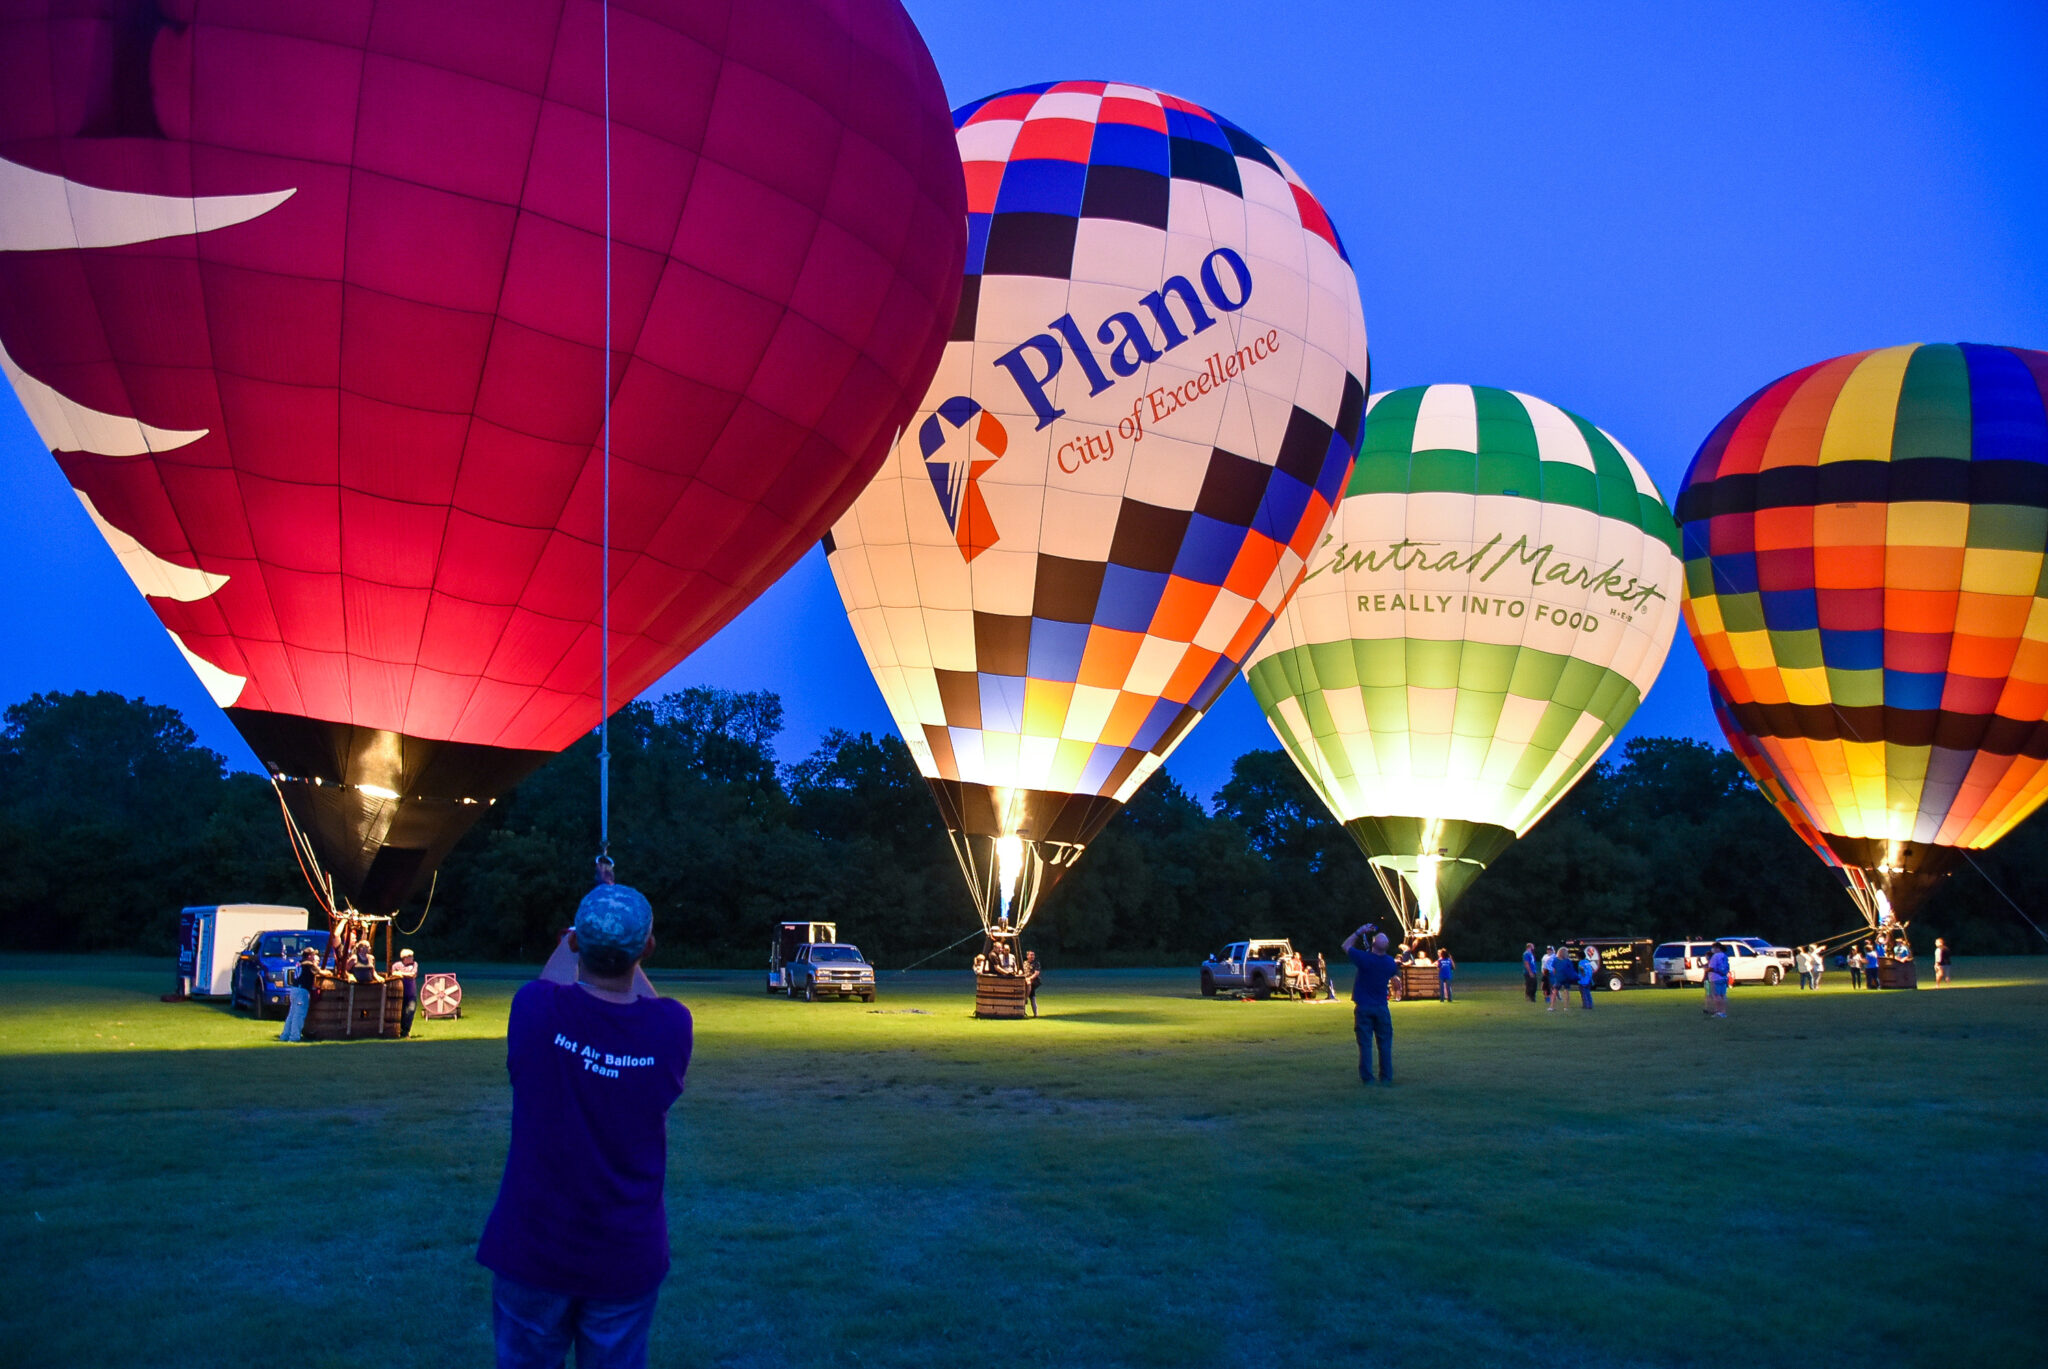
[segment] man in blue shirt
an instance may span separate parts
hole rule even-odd
[[[1377,1044],[1379,1082],[1388,1086],[1393,1082],[1391,1060],[1392,1024],[1387,998],[1388,982],[1401,971],[1398,963],[1387,954],[1388,938],[1371,924],[1360,927],[1342,945],[1356,972],[1353,989],[1355,1033],[1360,1047],[1359,1072],[1362,1083],[1373,1084],[1372,1047]],[[1366,950],[1361,943],[1369,937],[1372,950]]]
[[[644,1369],[657,1294],[671,1262],[663,1199],[666,1155],[665,1115],[682,1091],[692,1046],[692,1020],[683,1004],[657,996],[638,964],[654,946],[650,903],[628,886],[602,882],[582,900],[575,923],[538,979],[518,990],[509,1015],[507,1057],[513,1092],[511,1142],[499,1195],[478,1246],[477,1261],[493,1271],[493,1326],[500,1369],[558,1369],[573,1343],[579,1369]]]
[[[1539,979],[1538,960],[1532,943],[1526,943],[1522,959],[1525,976],[1525,996],[1532,1005],[1536,1000]]]

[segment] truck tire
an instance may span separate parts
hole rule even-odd
[[[1610,974],[1605,985],[1610,992],[1620,992],[1624,987],[1624,982],[1620,974]]]
[[[869,991],[861,996],[864,1003],[872,1004],[876,999],[876,995],[874,991]]]
[[[263,1021],[267,1017],[265,998],[260,980],[251,985],[251,1010],[253,1018],[258,1021]]]
[[[1251,996],[1256,1000],[1264,1001],[1270,998],[1273,992],[1273,984],[1262,976],[1254,976],[1251,982]]]
[[[804,992],[804,1001],[813,1003],[817,1001],[817,993],[816,986],[814,981],[807,981]]]
[[[1218,991],[1212,975],[1205,970],[1200,975],[1200,990],[1203,996],[1214,997]]]
[[[1767,968],[1765,974],[1765,983],[1770,986],[1775,986],[1783,980],[1783,972],[1781,967],[1774,965]]]

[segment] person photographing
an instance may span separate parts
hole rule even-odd
[[[1343,944],[1343,949],[1356,969],[1353,990],[1355,1032],[1359,1047],[1359,1073],[1362,1084],[1375,1083],[1372,1056],[1376,1045],[1378,1061],[1378,1083],[1392,1085],[1392,1022],[1387,1000],[1388,982],[1400,972],[1400,966],[1387,952],[1389,939],[1371,923],[1359,927]]]
[[[650,903],[631,887],[605,882],[590,890],[540,976],[515,994],[508,1023],[507,1064],[513,1091],[511,1142],[499,1194],[480,1239],[476,1259],[493,1272],[493,1325],[500,1369],[562,1366],[573,1343],[579,1369],[644,1367],[655,1302],[671,1261],[664,1205],[667,1111],[683,1090],[693,1039],[692,1017],[682,1003],[659,997],[639,967],[655,946]]]

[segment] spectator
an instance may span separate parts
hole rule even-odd
[[[1937,984],[1950,983],[1951,952],[1944,938],[1937,938],[1935,942],[1934,957]]]
[[[1863,949],[1860,943],[1849,947],[1846,956],[1846,967],[1851,980],[1852,989],[1861,989],[1863,985]]]
[[[1522,958],[1525,980],[1525,997],[1532,1005],[1536,1002],[1539,980],[1538,960],[1532,943],[1526,943]]]
[[[663,1194],[667,1153],[664,1116],[682,1091],[692,1048],[692,1020],[683,1004],[659,997],[638,969],[655,944],[648,901],[626,885],[593,887],[539,979],[521,988],[512,1002],[507,1039],[507,1064],[513,1091],[511,1143],[498,1196],[479,1243],[476,1259],[494,1273],[491,1304],[499,1366],[562,1365],[573,1343],[579,1366],[646,1366],[648,1331],[670,1257]]]
[[[1816,992],[1821,988],[1823,974],[1825,969],[1826,959],[1822,946],[1817,943],[1809,946],[1810,962],[1813,979],[1813,987]]]
[[[1374,1084],[1372,1049],[1376,1044],[1379,1070],[1378,1082],[1391,1086],[1392,1021],[1387,1001],[1387,983],[1401,972],[1399,963],[1387,954],[1388,938],[1369,923],[1359,928],[1343,944],[1343,948],[1356,970],[1353,993],[1355,1034],[1359,1045],[1359,1073],[1362,1084]],[[1368,937],[1372,938],[1369,952],[1360,943]]]
[[[1327,1001],[1336,1001],[1334,986],[1329,973],[1325,956],[1319,952],[1317,963],[1317,974],[1321,985],[1323,998]]]
[[[314,947],[308,946],[302,950],[299,962],[291,972],[289,992],[290,1008],[279,1040],[289,1042],[303,1042],[303,1031],[317,983],[319,964],[319,953]]]
[[[1600,965],[1597,951],[1590,946],[1585,948],[1578,965],[1578,977],[1582,1008],[1589,1010],[1593,1008],[1592,987]]]
[[[1447,948],[1439,949],[1437,965],[1440,1001],[1448,1003],[1453,1001],[1453,978],[1455,970],[1455,962]]]
[[[1026,952],[1023,969],[1027,984],[1027,1000],[1032,1018],[1037,1016],[1036,997],[1041,977],[1041,971],[1036,951]]]
[[[1882,987],[1882,967],[1884,958],[1878,942],[1871,942],[1868,947],[1865,962],[1865,987],[1874,990]]]
[[[1795,949],[1794,966],[1799,978],[1799,989],[1804,990],[1813,989],[1813,980],[1812,959],[1807,949],[1802,946]]]
[[[391,974],[401,980],[403,992],[403,1004],[401,1026],[401,1037],[409,1037],[419,1002],[418,966],[411,948],[403,948],[391,969]]]
[[[1554,947],[1547,947],[1540,961],[1540,985],[1546,1012],[1555,1011],[1554,994],[1554,981],[1556,954]]]
[[[1717,1018],[1725,1018],[1730,975],[1730,962],[1726,947],[1717,942],[1708,963],[1704,980],[1705,998],[1704,1013]]]

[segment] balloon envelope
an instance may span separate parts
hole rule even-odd
[[[1355,468],[1334,522],[1291,601],[1244,670],[1269,723],[1303,774],[1365,852],[1409,930],[1427,935],[1480,871],[1539,819],[1613,740],[1660,670],[1676,629],[1679,582],[1676,529],[1660,494],[1636,459],[1594,424],[1534,397],[1487,387],[1433,384],[1373,396]]]
[[[0,363],[86,508],[203,680],[270,768],[344,885],[368,904],[395,904],[493,795],[660,676],[790,565],[860,489],[926,386],[959,290],[964,189],[940,82],[920,38],[895,0],[645,4],[610,10],[610,234],[607,238],[605,62],[597,4],[332,3],[188,6],[175,22],[152,6],[91,0],[10,14],[0,62]],[[606,394],[611,395],[611,695],[600,701],[601,463]]]
[[[1805,368],[1764,387],[1721,421],[1694,458],[1677,506],[1685,540],[1687,626],[1729,713],[1842,864],[1860,871],[1883,896],[1876,910],[1906,916],[1962,851],[1989,846],[2048,798],[2048,603],[2041,598],[2048,519],[2048,353],[1967,344],[1903,346],[1848,355]]]
[[[1365,400],[1366,332],[1351,265],[1324,211],[1286,163],[1246,131],[1191,103],[1138,86],[1065,81],[1005,93],[955,111],[969,194],[970,247],[959,315],[925,405],[826,543],[836,584],[891,713],[937,798],[984,919],[1027,919],[1034,903],[1205,712],[1297,581],[1350,468]]]

